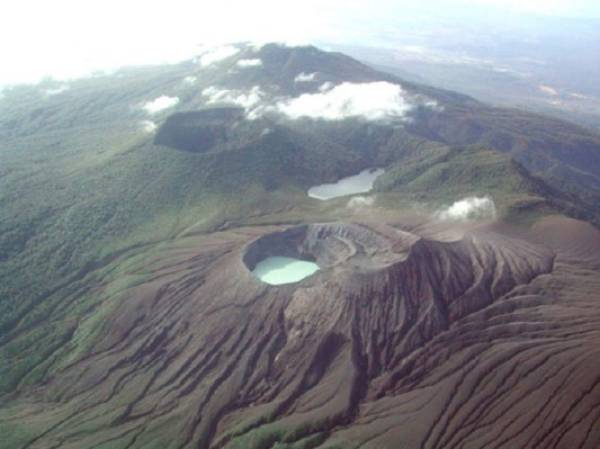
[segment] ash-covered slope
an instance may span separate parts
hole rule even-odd
[[[540,223],[537,235],[552,243],[545,245],[496,227],[454,231],[455,239],[442,241],[383,225],[331,223],[287,228],[269,227],[246,228],[181,240],[133,271],[144,272],[144,282],[123,292],[120,299],[106,312],[105,321],[89,350],[73,357],[41,387],[22,391],[12,411],[13,418],[1,424],[28,427],[15,432],[13,447],[212,448],[335,448],[373,447],[445,448],[518,447],[595,448],[600,440],[600,364],[598,360],[600,313],[598,305],[600,235],[596,229],[572,220],[556,219]],[[249,271],[259,259],[276,254],[314,259],[323,270],[297,284],[276,287],[260,283]]]

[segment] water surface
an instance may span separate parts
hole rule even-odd
[[[375,180],[384,173],[384,169],[366,169],[355,175],[343,178],[332,184],[323,184],[311,187],[308,191],[308,196],[321,200],[326,200],[342,196],[368,192],[372,190]]]
[[[264,282],[273,285],[279,285],[298,282],[303,279],[313,274],[321,268],[315,263],[293,258],[285,257],[275,256],[269,257],[263,260],[256,265],[253,271],[254,275]]]

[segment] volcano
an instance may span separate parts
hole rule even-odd
[[[458,449],[505,448],[598,449],[600,442],[600,135],[572,124],[526,112],[492,107],[460,94],[411,83],[371,68],[344,55],[305,47],[239,45],[225,58],[205,66],[196,59],[167,66],[137,68],[72,82],[72,87],[49,97],[34,86],[6,90],[0,106],[0,345],[0,448],[12,449]],[[257,266],[273,258],[304,262],[311,269],[291,282],[272,285],[256,276]],[[356,189],[311,197],[314,186],[337,186],[363,172],[370,178]]]
[[[183,239],[134,270],[145,270],[146,281],[121,293],[122,300],[107,314],[101,332],[87,354],[75,358],[13,413],[32,422],[47,414],[47,398],[53,398],[55,424],[26,447],[92,447],[103,441],[154,447],[256,448],[273,447],[373,447],[474,448],[509,445],[516,447],[594,448],[600,436],[598,425],[600,382],[600,313],[597,308],[600,232],[588,225],[570,219],[551,217],[538,224],[532,237],[494,225],[440,230],[427,224],[334,223],[243,228]],[[322,270],[295,284],[269,286],[250,274],[257,261],[273,255],[315,260]]]

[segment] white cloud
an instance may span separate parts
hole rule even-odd
[[[179,103],[179,98],[175,97],[171,97],[163,95],[155,99],[144,104],[143,108],[147,113],[151,114],[155,114],[166,109],[173,107]]]
[[[295,83],[306,82],[310,82],[314,81],[317,74],[316,72],[310,73],[301,72],[301,73],[296,76],[294,80]]]
[[[369,207],[374,205],[375,201],[375,196],[357,196],[350,199],[347,204],[347,207],[353,209],[357,209]]]
[[[262,59],[242,59],[237,62],[236,65],[243,68],[248,67],[253,67],[262,66],[263,64],[261,60]]]
[[[319,91],[322,92],[329,90],[334,87],[334,85],[333,83],[328,81],[329,82],[326,82],[319,87]]]
[[[554,88],[550,86],[544,85],[539,85],[538,87],[540,91],[547,95],[553,96],[557,96],[558,95],[558,91]]]
[[[145,120],[140,123],[144,132],[148,133],[152,133],[156,130],[157,126],[154,122],[147,120]]]
[[[394,117],[403,117],[413,108],[413,104],[408,100],[403,89],[398,85],[386,82],[356,83],[345,82],[334,87],[330,90],[321,93],[303,94],[298,97],[281,101],[275,107],[277,111],[293,119],[304,117],[313,118],[320,118],[328,120],[340,120],[352,117],[360,117],[370,120],[379,120]]]
[[[234,46],[226,45],[213,48],[205,52],[199,57],[198,61],[201,66],[204,67],[214,64],[237,54],[240,50]]]
[[[579,93],[570,93],[570,96],[577,99],[590,99],[590,97]]]
[[[69,85],[64,84],[55,88],[46,89],[44,92],[46,95],[51,96],[57,95],[67,91],[71,88]]]
[[[483,197],[467,197],[455,202],[449,207],[441,209],[434,213],[434,217],[440,220],[459,221],[464,221],[474,219],[494,219],[496,216],[496,208],[493,201],[490,197],[487,196]]]
[[[183,80],[185,84],[192,85],[196,83],[197,79],[195,76],[186,76]]]
[[[444,107],[437,102],[437,101],[429,99],[426,99],[426,100],[422,102],[422,106],[433,110],[437,112],[442,112],[444,111]]]
[[[268,42],[268,41],[255,40],[248,43],[249,47],[255,53],[260,51]]]
[[[263,102],[265,94],[259,86],[254,86],[250,91],[246,92],[235,90],[221,89],[211,86],[202,91],[202,94],[206,99],[207,104],[224,103],[239,106],[245,109],[249,119],[254,119],[262,115],[263,109]]]
[[[281,115],[291,119],[298,119],[303,117],[330,120],[340,120],[356,117],[368,120],[380,120],[392,118],[407,120],[406,114],[418,104],[432,108],[438,107],[435,101],[406,94],[401,86],[385,82],[373,82],[371,83],[343,83],[336,86],[330,85],[321,86],[324,90],[318,93],[311,93],[303,94],[297,97],[288,97],[282,96],[269,98],[265,92],[258,86],[252,87],[249,91],[220,88],[213,86],[203,89],[202,94],[206,99],[206,104],[215,104],[219,103],[235,105],[244,108],[248,119],[255,119],[266,114]]]

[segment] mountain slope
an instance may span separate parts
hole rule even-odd
[[[131,273],[143,274],[144,281],[122,293],[95,326],[93,343],[85,352],[71,357],[42,387],[23,394],[21,404],[5,411],[1,421],[15,447],[159,447],[163,448],[212,447],[244,448],[283,447],[455,447],[459,444],[475,448],[492,443],[526,448],[554,442],[557,447],[593,448],[600,437],[593,425],[597,418],[600,368],[596,356],[599,316],[591,292],[599,286],[597,274],[590,283],[582,281],[598,269],[598,231],[575,222],[560,220],[544,224],[544,234],[569,233],[551,247],[535,244],[493,228],[472,231],[452,242],[433,241],[391,228],[369,224],[333,224],[286,228],[249,228],[184,239],[164,248],[161,254],[132,266]],[[275,249],[279,254],[286,245],[289,251],[313,255],[324,270],[296,286],[268,287],[249,273],[254,262]],[[582,321],[578,308],[594,307]],[[588,247],[587,257],[582,255],[577,238]],[[581,375],[570,376],[575,365]],[[552,421],[540,418],[552,412]]]
[[[534,176],[520,164],[507,155],[476,146],[445,149],[439,152],[428,153],[420,152],[395,164],[377,181],[376,188],[383,192],[401,192],[405,195],[411,194],[417,197],[427,197],[428,192],[437,191],[440,200],[451,201],[455,198],[474,196],[483,196],[490,192],[494,192],[496,206],[505,210],[504,214],[518,220],[529,214],[536,215],[554,210],[598,223],[600,218],[593,208],[586,208],[577,196],[558,190],[541,179]]]
[[[164,67],[126,69],[113,74],[62,83],[50,80],[36,86],[13,87],[0,100],[0,431],[12,447],[327,447],[341,441],[342,448],[368,435],[381,440],[372,443],[395,448],[398,442],[451,448],[454,424],[465,409],[432,398],[428,405],[405,402],[422,411],[411,418],[416,429],[414,438],[407,434],[386,437],[405,401],[420,390],[458,391],[471,380],[450,377],[447,383],[439,380],[440,373],[456,373],[453,364],[495,355],[495,338],[527,346],[519,331],[538,339],[541,346],[577,332],[577,314],[587,308],[581,340],[568,338],[556,348],[561,367],[579,358],[587,374],[582,382],[595,395],[593,360],[579,353],[593,347],[597,266],[577,231],[596,241],[595,230],[581,223],[540,220],[546,215],[563,213],[598,223],[600,137],[574,125],[507,109],[493,109],[459,94],[405,82],[340,55],[311,47],[239,46],[237,53],[210,64],[197,60]],[[346,221],[323,231],[365,257],[349,257],[338,276],[335,268],[320,276],[322,284],[272,290],[254,280],[243,263],[246,244],[291,225]],[[553,244],[501,228],[470,232],[460,242],[448,243],[439,234],[465,233],[462,224],[439,222],[432,218],[442,206],[468,195],[493,197],[500,222],[542,226]],[[323,202],[307,197],[306,189],[322,182],[332,182],[370,167],[386,168],[386,174],[378,179],[372,205],[351,208],[349,197]],[[556,401],[566,405],[561,429],[569,444],[579,438],[583,447],[596,437],[585,420],[593,420],[596,408],[586,402],[570,410],[572,377],[565,377]],[[499,413],[506,428],[523,425],[531,439],[555,438],[558,447],[568,447],[552,430],[529,424],[527,414]],[[473,326],[481,331],[485,342],[473,336],[473,353],[459,354]],[[323,325],[302,303],[315,303],[315,314],[338,318]],[[574,228],[573,244],[566,248],[556,235]],[[489,424],[475,420],[470,410],[464,424],[474,431]],[[539,381],[549,376],[546,368],[531,367],[530,376]],[[564,312],[570,291],[575,292],[577,313]],[[475,384],[486,378],[485,363],[473,370]],[[291,365],[277,365],[276,357],[286,347]],[[474,409],[501,399],[486,392]],[[553,304],[571,318],[558,324]],[[392,222],[410,235],[373,224]],[[420,354],[429,361],[422,368],[409,355]],[[553,256],[564,258],[564,270],[556,272]],[[321,404],[319,394],[335,394],[329,405]],[[437,355],[429,344],[450,344]],[[497,335],[487,320],[495,317],[500,323]],[[474,326],[466,317],[488,317]],[[441,419],[428,427],[428,418],[438,413]],[[293,342],[296,332],[315,332]],[[472,448],[484,441],[473,437]]]

